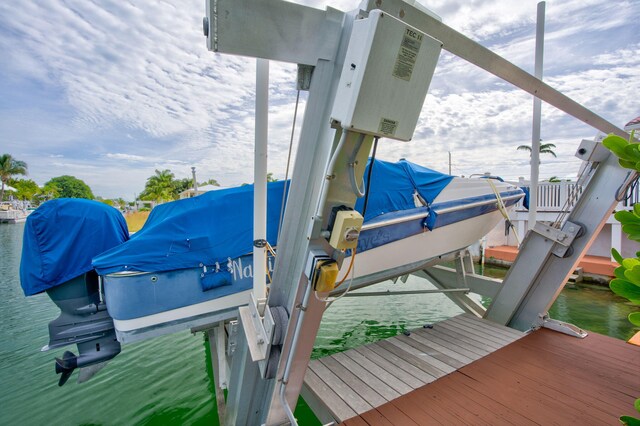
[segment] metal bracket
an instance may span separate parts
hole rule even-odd
[[[536,328],[545,328],[566,334],[575,337],[583,339],[588,336],[588,333],[584,330],[572,324],[553,319],[548,316],[548,314],[540,314],[540,324]]]
[[[309,91],[311,83],[313,73],[315,66],[300,64],[298,64],[297,73],[297,90],[304,91]]]
[[[239,312],[243,327],[244,332],[250,349],[252,360],[255,362],[266,359],[268,352],[268,347],[271,336],[268,336],[262,321],[262,318],[259,312],[260,308],[258,303],[251,293],[249,304],[245,307],[240,307]],[[265,314],[270,315],[269,309],[264,310]],[[269,327],[269,331],[273,332],[273,327]],[[273,323],[273,318],[267,322]]]
[[[253,243],[254,247],[258,248],[262,248],[266,247],[267,243],[267,240],[263,239],[256,239],[258,240],[254,240]]]
[[[571,244],[573,243],[574,239],[581,235],[582,226],[578,224],[570,222],[566,222],[562,229],[554,228],[539,222],[537,222],[532,230],[546,239],[555,242],[554,246],[552,249],[552,253],[558,257],[562,258],[571,253]]]
[[[276,333],[276,327],[285,327],[282,323],[277,325],[270,308],[266,307],[266,299],[261,299],[256,302],[252,294],[249,303],[246,307],[239,307],[239,315],[242,322],[244,332],[252,361],[257,362],[261,373],[262,377],[266,377],[272,351],[280,349],[274,345],[274,337]],[[260,310],[264,313],[262,316]]]
[[[227,336],[227,346],[226,348],[227,356],[231,358],[235,351],[237,345],[237,341],[238,321],[234,320],[229,322],[226,326]]]

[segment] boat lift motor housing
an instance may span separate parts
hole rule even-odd
[[[405,141],[412,139],[441,50],[442,43],[394,17],[379,10],[372,10],[367,18],[355,21],[347,51],[331,116],[333,120],[340,122],[342,127],[347,130]]]

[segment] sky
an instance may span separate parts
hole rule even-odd
[[[208,52],[202,30],[204,0],[163,1],[87,0],[41,0],[37,2],[0,2],[0,151],[28,163],[29,177],[41,185],[54,176],[72,175],[85,181],[99,197],[133,199],[156,169],[171,169],[177,178],[190,177],[192,165],[197,168],[199,182],[214,178],[224,187],[253,181],[253,158],[255,83],[255,59]],[[488,172],[511,179],[529,175],[529,155],[515,147],[532,142],[532,96],[443,50],[412,142],[382,140],[377,158],[393,161],[403,158],[446,173],[450,151],[454,176]],[[547,1],[544,65],[544,81],[620,127],[640,114],[640,2],[636,0],[551,0]],[[533,74],[536,0],[420,0],[450,26]],[[270,67],[269,170],[277,178],[284,178],[296,96],[296,65],[272,62]],[[573,156],[580,140],[593,138],[598,131],[543,103],[541,136],[544,143],[555,143],[557,158],[541,157],[540,177],[575,178],[580,162]],[[358,0],[296,0],[300,3],[323,9],[328,6],[345,11],[357,8]],[[307,94],[302,92],[296,130],[298,135]]]

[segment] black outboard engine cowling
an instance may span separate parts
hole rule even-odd
[[[76,343],[79,352],[78,356],[68,350],[64,353],[62,359],[56,358],[55,372],[62,375],[59,380],[59,387],[65,383],[75,369],[103,363],[115,357],[122,349],[116,338],[113,321],[106,309],[106,305],[101,301],[98,277],[95,271],[91,271],[50,289],[46,290],[49,297],[61,310],[60,316],[49,323],[49,344],[42,350],[50,350]],[[81,374],[79,382],[87,380],[100,369],[95,369],[87,374]]]
[[[24,234],[20,274],[21,283],[26,297],[45,292],[61,310],[60,316],[49,323],[50,343],[41,350],[50,350],[73,344],[77,344],[78,356],[70,351],[65,351],[61,358],[56,358],[55,373],[60,374],[59,385],[63,385],[76,368],[80,368],[79,382],[86,381],[121,351],[121,347],[116,338],[113,322],[104,304],[98,276],[91,265],[93,257],[128,240],[129,236],[125,220],[119,211],[103,203],[81,199],[56,199],[43,204],[27,218]]]

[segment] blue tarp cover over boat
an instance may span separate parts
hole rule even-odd
[[[100,275],[123,271],[157,272],[198,267],[202,265],[226,264],[229,258],[234,259],[253,251],[253,184],[241,187],[212,191],[193,198],[180,200],[160,205],[154,208],[142,230],[132,236],[128,242],[95,257],[92,264]],[[371,219],[385,213],[415,208],[413,195],[416,190],[427,202],[431,202],[450,181],[452,177],[411,163],[405,160],[395,163],[376,160],[373,169],[366,219]],[[276,246],[277,232],[284,182],[268,183],[267,240],[271,245]],[[363,201],[361,198],[356,205],[357,210],[362,211]]]
[[[25,225],[20,272],[21,285],[26,296],[33,295],[61,284],[93,269],[91,263],[94,256],[128,240],[129,236],[126,223],[121,213],[114,208],[99,202],[81,199],[70,199],[62,198],[49,201],[43,204],[28,217]]]
[[[127,243],[94,257],[93,266],[100,275],[123,271],[158,272],[189,268],[226,262],[228,258],[235,258],[253,251],[253,184],[240,187],[211,191],[196,197],[179,200],[159,205],[153,209],[143,228],[132,236]],[[267,230],[267,239],[270,244],[275,245],[277,236],[277,230],[284,186],[284,181],[268,183]]]
[[[454,177],[404,160],[394,163],[378,160],[374,161],[367,209],[364,222],[386,213],[416,208],[413,195],[417,191],[429,205],[449,183]],[[360,198],[355,205],[355,209],[362,213],[365,198]],[[368,164],[364,174],[366,186],[370,164]]]

